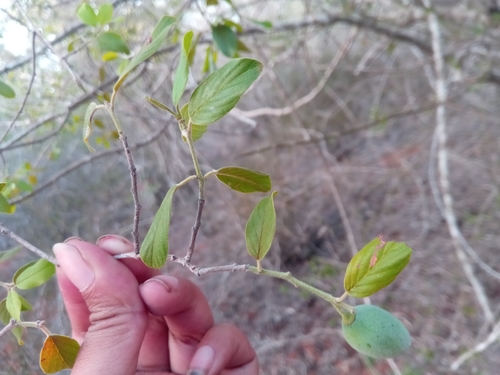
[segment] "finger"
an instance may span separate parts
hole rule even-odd
[[[195,284],[186,279],[162,275],[153,278],[140,286],[140,293],[151,314],[163,317],[168,325],[169,333],[170,370],[179,373],[187,373],[188,365],[203,336],[214,324],[213,317],[208,303],[205,297]]]
[[[128,253],[134,252],[134,244],[124,237],[117,235],[109,234],[100,237],[96,242],[97,245],[113,255]],[[119,261],[127,266],[136,277],[139,283],[140,284],[153,277],[160,274],[160,271],[148,267],[139,259],[126,258]]]
[[[234,326],[229,324],[222,324],[213,327],[206,333],[190,363],[190,369],[189,374],[194,375],[215,375],[219,374],[230,375],[254,375],[258,374],[258,363],[256,354],[245,335],[238,329]]]
[[[147,312],[139,294],[139,287],[136,279],[129,269],[97,246],[81,241],[70,241],[70,244],[55,244],[54,252],[64,273],[69,281],[78,289],[90,313],[89,318],[90,325],[86,334],[72,373],[74,375],[94,373],[125,374],[135,374],[140,347],[145,332],[147,321]]]

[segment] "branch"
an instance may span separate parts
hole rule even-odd
[[[35,52],[36,44],[36,34],[34,31],[32,34],[32,74],[30,82],[26,93],[20,108],[16,115],[8,127],[5,133],[0,139],[0,144],[4,140],[12,128],[23,111],[25,107],[26,103],[31,91],[36,74],[36,56]]]
[[[437,138],[438,148],[438,164],[441,190],[443,201],[444,215],[456,254],[465,274],[474,290],[477,299],[483,310],[487,322],[492,322],[494,318],[489,302],[483,287],[475,276],[470,262],[461,245],[460,234],[453,206],[453,199],[451,193],[449,177],[448,154],[447,149],[446,112],[445,103],[448,95],[445,78],[444,65],[444,59],[442,51],[441,42],[440,27],[438,18],[431,8],[431,0],[423,0],[423,4],[427,8],[428,14],[428,26],[431,33],[435,75],[436,79],[435,88],[436,93],[439,104],[436,110],[436,126],[435,133]]]
[[[88,155],[73,163],[61,171],[29,193],[23,196],[12,199],[9,203],[12,204],[18,204],[38,194],[66,175],[87,164],[95,160],[115,153],[119,153],[123,151],[123,147],[119,146],[112,149],[103,151],[99,153]],[[130,150],[139,149],[153,142],[167,127],[162,127],[148,138],[141,142],[138,142],[129,147]]]
[[[133,237],[134,249],[135,253],[139,254],[140,249],[139,236],[139,225],[141,205],[140,206],[138,195],[137,181],[137,177],[136,168],[134,164],[133,159],[130,148],[128,144],[127,138],[124,133],[120,130],[119,136],[124,148],[129,168],[131,181],[131,191],[133,196],[134,206],[134,214],[133,229],[131,233]]]
[[[16,234],[9,229],[4,226],[0,223],[0,234],[4,235],[12,239],[30,251],[34,253],[40,257],[58,266],[57,260],[53,257],[47,254],[33,245]]]

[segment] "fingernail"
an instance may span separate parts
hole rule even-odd
[[[58,243],[53,246],[54,253],[62,269],[71,282],[81,291],[83,291],[91,285],[94,279],[94,271],[85,260],[78,249],[71,245],[63,243]]]
[[[204,375],[208,374],[212,365],[215,354],[214,350],[211,346],[205,345],[197,350],[191,361],[190,368],[188,375]]]
[[[123,237],[118,235],[104,235],[99,238],[96,242],[97,245],[112,254],[120,254],[134,251],[133,250],[133,245],[130,241]]]
[[[68,238],[63,242],[66,243],[70,241],[73,240],[83,241],[82,239],[76,236],[73,236]]]
[[[169,293],[173,292],[178,289],[179,282],[177,278],[172,276],[165,275],[161,275],[148,280],[145,283],[151,282],[155,282],[163,286]]]

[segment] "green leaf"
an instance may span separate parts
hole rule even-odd
[[[270,21],[261,21],[253,19],[249,19],[249,21],[253,22],[253,23],[264,27],[270,29],[274,26],[273,25]]]
[[[251,50],[239,39],[238,38],[237,47],[237,51],[246,52],[251,52]]]
[[[102,61],[107,62],[107,61],[111,61],[116,59],[120,56],[115,52],[105,52],[102,57]]]
[[[243,193],[264,192],[270,191],[272,186],[270,176],[257,171],[239,167],[225,167],[218,170],[216,174],[217,178],[222,182],[232,189]]]
[[[87,146],[90,152],[95,152],[95,149],[91,146],[89,142],[89,138],[92,133],[92,118],[96,110],[97,104],[93,102],[92,101],[87,108],[84,121],[83,136],[83,140],[84,142]]]
[[[22,180],[19,180],[15,182],[16,187],[20,190],[24,192],[30,192],[33,190],[33,186],[27,182]]]
[[[237,32],[243,32],[243,28],[240,24],[228,19],[225,19],[223,22],[224,25],[235,28]]]
[[[8,293],[6,300],[6,306],[7,310],[11,317],[17,320],[18,321],[20,321],[21,317],[22,303],[22,298],[16,291],[12,290],[11,289]]]
[[[172,203],[174,193],[177,189],[177,185],[173,185],[168,191],[160,207],[155,216],[151,226],[142,243],[140,251],[140,256],[143,262],[149,267],[159,269],[165,264],[168,254],[169,246],[168,242]]]
[[[2,81],[0,81],[0,95],[10,99],[16,97],[15,92],[12,88],[12,87]]]
[[[246,245],[248,253],[258,261],[264,258],[271,246],[275,234],[276,222],[276,216],[273,197],[278,193],[275,191],[268,197],[261,200],[254,209],[251,214],[246,225],[245,232]]]
[[[31,289],[37,287],[41,285],[50,279],[54,275],[56,270],[54,264],[44,259],[39,259],[41,260],[31,262],[18,269],[13,277],[13,281],[19,289]]]
[[[208,125],[218,120],[227,114],[237,103],[245,92],[258,77],[262,69],[262,64],[256,60],[245,58],[232,60],[203,80],[194,91],[189,102],[189,107],[188,112],[191,121],[199,125]]]
[[[1,193],[7,184],[4,182],[0,182],[0,191]]]
[[[78,9],[77,13],[79,18],[86,24],[90,26],[96,26],[98,22],[98,19],[93,8],[88,4],[84,2]]]
[[[214,5],[218,5],[218,0],[206,0],[206,4],[207,6]]]
[[[189,71],[188,57],[191,47],[191,43],[194,35],[193,31],[190,31],[185,34],[183,38],[182,45],[181,54],[178,66],[176,71],[173,85],[172,96],[172,100],[176,108],[181,97],[184,92],[186,84],[188,79]]]
[[[120,35],[112,32],[105,32],[98,36],[97,41],[102,51],[107,52],[119,52],[129,54],[130,52],[128,45],[124,42]]]
[[[172,25],[176,22],[175,18],[168,16],[164,16],[158,23],[153,31],[151,38],[151,42],[147,45],[143,46],[136,56],[135,55],[127,66],[122,72],[119,78],[114,87],[114,91],[117,91],[127,76],[133,69],[153,55],[159,48],[165,39],[171,25]]]
[[[0,213],[4,213],[11,214],[15,213],[16,207],[15,205],[11,205],[2,193],[0,193]]]
[[[206,132],[209,126],[205,125],[191,124],[192,137],[194,142],[195,142],[201,138]],[[182,118],[186,121],[188,121],[188,103],[181,108],[181,114]],[[187,140],[183,135],[182,137],[183,141],[187,142]],[[179,126],[180,128],[180,123]],[[181,131],[182,133],[182,128]]]
[[[367,297],[382,289],[392,283],[397,276],[406,266],[411,259],[412,249],[405,244],[400,242],[385,242],[381,237],[377,237],[360,250],[351,260],[348,265],[344,281],[344,286],[349,295],[358,298],[362,298]]]
[[[0,303],[0,321],[5,325],[9,324],[11,317],[11,315],[7,309],[7,299],[3,299]],[[24,343],[22,339],[23,327],[19,326],[16,327],[11,330],[12,334],[13,333],[17,340],[19,345],[23,345]],[[23,306],[23,301],[28,302],[18,294],[18,295],[21,299],[21,311],[25,311],[26,310]]]
[[[238,39],[236,34],[231,27],[224,25],[218,25],[216,26],[212,26],[212,32],[213,38],[217,46],[223,54],[229,57],[234,57],[237,50],[237,41]]]
[[[201,33],[198,33],[195,38],[191,43],[191,47],[188,56],[188,65],[191,66],[193,65],[194,60],[196,52],[197,46],[201,37]]]
[[[6,261],[14,256],[20,251],[21,247],[21,246],[14,247],[14,248],[0,252],[0,262]]]
[[[33,309],[30,303],[24,298],[20,295],[19,296],[21,300],[21,311],[31,311]]]
[[[80,347],[77,341],[69,337],[60,335],[48,335],[40,353],[40,367],[45,374],[52,374],[66,369],[70,369],[74,366]]]
[[[102,25],[106,25],[107,24],[112,20],[113,10],[113,5],[109,3],[105,3],[100,6],[98,10],[97,17],[98,22]]]

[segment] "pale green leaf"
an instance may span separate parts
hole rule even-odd
[[[86,24],[90,26],[96,26],[98,22],[98,19],[93,8],[89,5],[89,4],[85,3],[78,8],[77,13],[79,18]]]
[[[248,253],[258,261],[264,258],[268,252],[272,244],[274,238],[276,225],[276,216],[273,197],[278,193],[275,191],[270,196],[263,199],[259,202],[252,212],[247,222],[245,230],[246,245]]]
[[[181,97],[184,92],[186,84],[188,79],[189,71],[188,57],[191,47],[191,43],[194,35],[193,31],[190,31],[185,34],[183,38],[180,58],[178,66],[175,75],[172,92],[172,100],[176,108]]]
[[[99,7],[97,15],[98,22],[102,25],[106,25],[107,24],[112,20],[113,10],[113,5],[109,3],[104,3]]]
[[[47,281],[52,278],[55,273],[55,265],[52,263],[44,259],[39,259],[41,260],[31,262],[25,265],[18,270],[16,272],[13,278],[13,281],[19,289],[31,289],[37,287],[41,285]]]
[[[7,310],[11,317],[19,321],[21,320],[22,302],[21,296],[15,291],[11,289],[8,293],[6,300],[6,306]]]
[[[154,218],[150,228],[143,241],[140,250],[140,256],[143,262],[149,267],[158,269],[164,266],[167,259],[169,248],[169,231],[172,208],[173,195],[177,188],[177,186],[175,185],[170,188]]]
[[[124,42],[120,35],[112,32],[106,32],[99,35],[97,39],[98,45],[99,43],[100,49],[104,52],[118,52],[122,53],[129,54],[130,52],[128,45]]]
[[[194,91],[189,102],[189,108],[188,112],[191,121],[199,125],[208,125],[218,120],[227,114],[237,103],[245,92],[258,77],[262,70],[262,64],[256,60],[245,58],[232,60],[203,80]]]
[[[195,142],[201,138],[206,132],[208,130],[208,126],[206,125],[191,124],[192,139]],[[188,103],[181,108],[181,115],[185,122],[187,122],[189,117],[188,112]],[[187,142],[187,140],[183,135],[182,137],[183,141]],[[180,128],[180,123],[179,126]],[[182,133],[182,128],[181,131]]]
[[[17,246],[8,250],[2,251],[0,253],[0,262],[6,261],[14,256],[20,251],[21,247],[22,246]]]
[[[16,96],[15,92],[12,88],[12,87],[2,81],[0,81],[0,95],[10,99],[15,97]]]
[[[0,194],[0,213],[3,213],[12,214],[15,212],[16,208],[16,206],[14,205],[9,204],[9,203],[5,196],[1,193]]]

